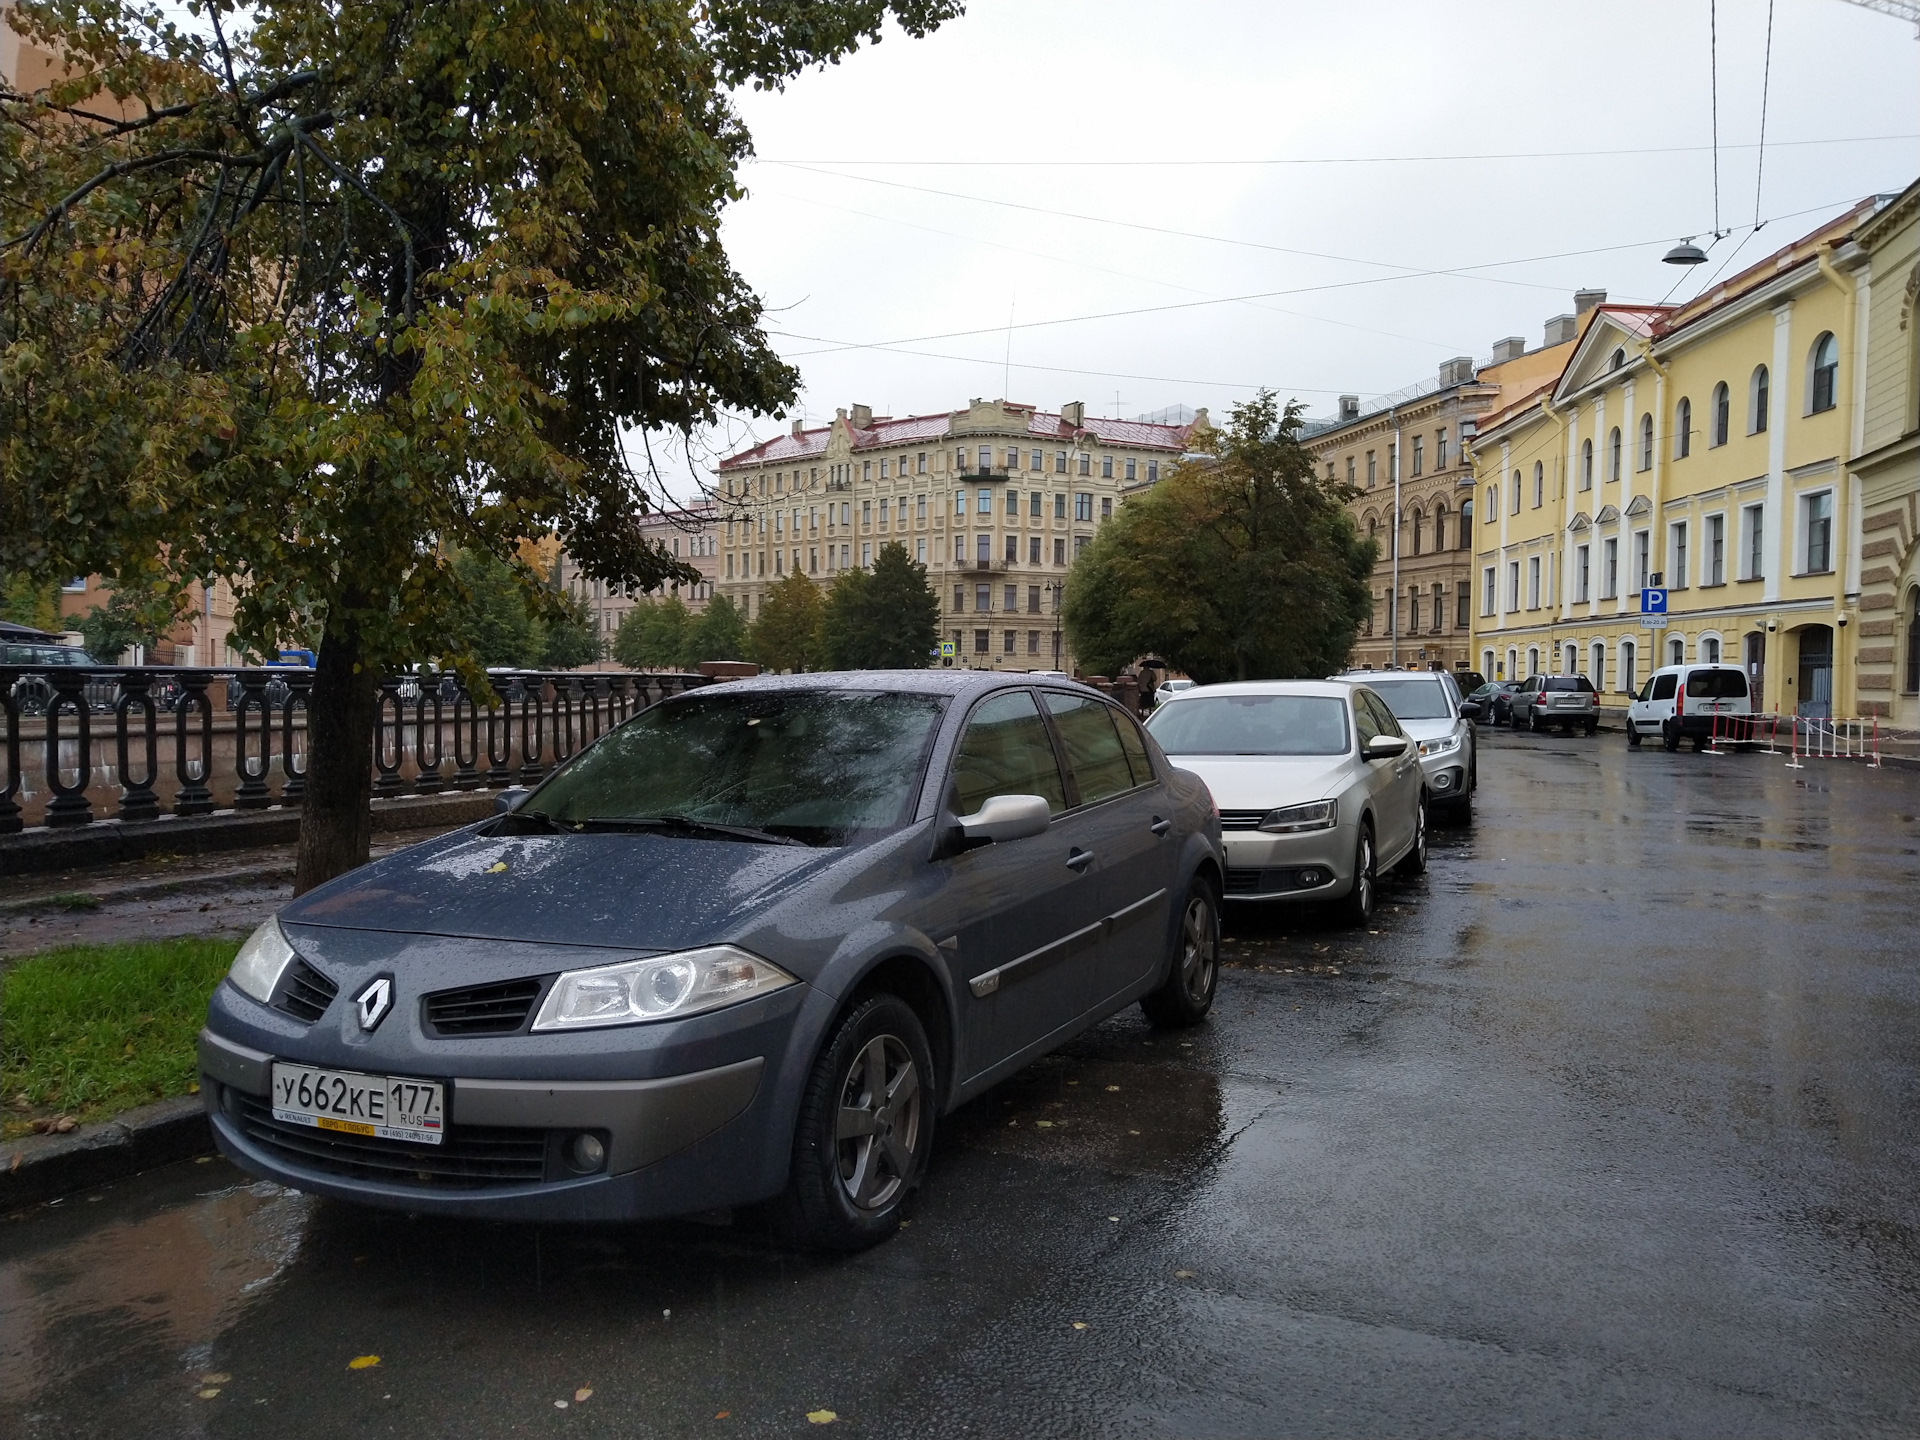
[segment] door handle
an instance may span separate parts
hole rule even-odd
[[[1093,852],[1084,850],[1075,849],[1070,854],[1066,861],[1067,866],[1082,874],[1095,858]]]
[[[1164,818],[1156,817],[1149,828],[1152,833],[1157,836],[1164,836],[1171,829],[1171,821]]]

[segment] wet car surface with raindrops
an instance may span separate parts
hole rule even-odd
[[[7,1218],[0,1226],[0,1432],[12,1436],[412,1436],[789,1434],[825,1420],[854,1434],[1106,1435],[1479,1433],[1912,1435],[1920,1425],[1920,774],[1824,761],[1790,772],[1779,755],[1706,756],[1483,731],[1478,824],[1435,832],[1428,876],[1387,883],[1371,934],[1301,911],[1230,915],[1217,1003],[1205,1025],[1169,1034],[1127,1010],[945,1117],[928,1184],[892,1241],[849,1259],[783,1249],[737,1216],[578,1229],[375,1212],[254,1181],[220,1159],[178,1165]]]

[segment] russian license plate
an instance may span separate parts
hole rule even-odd
[[[436,1145],[442,1143],[444,1128],[444,1086],[438,1082],[399,1077],[327,1070],[277,1061],[272,1064],[272,1115],[278,1121],[340,1132]]]

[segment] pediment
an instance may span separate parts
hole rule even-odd
[[[1571,532],[1577,532],[1587,530],[1592,522],[1586,512],[1582,511],[1576,514],[1566,527]]]
[[[1630,516],[1640,516],[1650,513],[1652,508],[1650,499],[1643,495],[1634,498],[1627,507],[1626,514]]]
[[[1603,506],[1597,518],[1597,522],[1602,524],[1616,522],[1620,517],[1620,513],[1616,506],[1610,504]]]
[[[1634,370],[1642,359],[1642,347],[1651,334],[1651,320],[1661,307],[1603,306],[1591,317],[1556,387],[1555,400],[1561,402],[1595,384],[1603,383],[1610,374]]]

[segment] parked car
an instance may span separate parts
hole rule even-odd
[[[1365,684],[1386,703],[1417,746],[1431,805],[1463,823],[1471,823],[1473,793],[1477,788],[1477,740],[1468,705],[1450,674],[1440,671],[1405,671],[1348,676]]]
[[[10,640],[0,644],[0,665],[28,667],[43,670],[71,667],[101,667],[101,663],[82,648],[52,642],[50,636],[46,643],[30,643],[20,640]],[[44,715],[53,698],[53,686],[44,675],[29,674],[18,677],[11,688],[11,696],[19,713],[28,716]],[[89,678],[84,687],[84,696],[90,712],[108,712],[114,708],[119,692],[117,680],[110,676]]]
[[[1155,692],[1155,704],[1163,703],[1186,691],[1195,687],[1195,683],[1192,679],[1181,678],[1164,681]]]
[[[1512,692],[1519,687],[1513,682],[1491,682],[1479,686],[1465,696],[1465,702],[1477,709],[1473,718],[1479,723],[1506,725],[1511,723],[1509,700]]]
[[[1193,689],[1165,703],[1150,717],[1147,728],[1176,765],[1203,778],[1219,807],[1228,900],[1333,901],[1348,924],[1365,925],[1375,909],[1377,876],[1392,866],[1414,875],[1426,868],[1428,795],[1414,744],[1380,695],[1363,685],[1334,680],[1241,682]]]
[[[1577,725],[1583,728],[1588,736],[1595,734],[1598,727],[1598,696],[1590,680],[1584,675],[1560,676],[1535,675],[1520,683],[1507,699],[1511,727],[1539,732],[1557,724],[1569,735]]]
[[[1753,711],[1747,677],[1737,665],[1691,664],[1665,667],[1654,672],[1629,706],[1627,720],[1628,746],[1638,748],[1646,737],[1657,735],[1668,752],[1677,751],[1682,737],[1691,738],[1697,751],[1707,748],[1717,727],[1730,734],[1733,742],[1744,747],[1752,742],[1744,723],[1729,717],[1749,717]]]
[[[1488,682],[1479,672],[1468,670],[1456,670],[1451,673],[1454,681],[1464,696],[1470,694]]]
[[[627,1220],[767,1202],[788,1234],[829,1248],[856,1249],[896,1233],[902,1204],[923,1176],[938,1118],[1120,1008],[1138,1002],[1154,1025],[1191,1026],[1208,1015],[1217,979],[1221,846],[1211,799],[1119,707],[1085,685],[986,672],[935,670],[750,678],[669,698],[616,727],[494,818],[384,858],[303,895],[252,934],[212,999],[199,1053],[202,1088],[219,1148],[247,1171],[305,1191],[410,1212],[517,1220]]]

